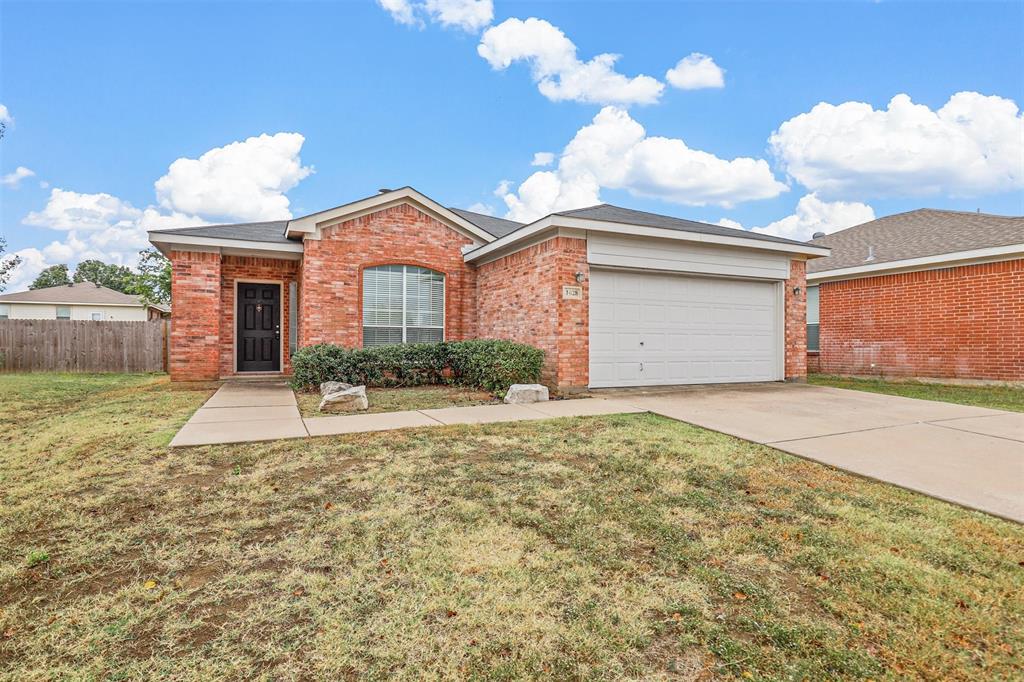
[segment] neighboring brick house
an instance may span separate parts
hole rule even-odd
[[[850,375],[1024,381],[1024,218],[964,212],[922,209],[886,217],[812,240],[813,244],[831,248],[831,256],[808,262],[808,361],[812,371]]]
[[[526,225],[441,205],[411,188],[401,188],[293,220],[152,231],[149,240],[172,260],[172,322],[170,372],[174,380],[216,379],[238,374],[289,373],[294,349],[316,343],[336,343],[351,347],[478,338],[513,339],[545,350],[544,382],[559,389],[801,379],[806,375],[805,261],[829,254],[826,248],[776,237],[605,205],[552,214]]]

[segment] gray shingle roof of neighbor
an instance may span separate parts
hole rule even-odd
[[[564,216],[666,229],[779,243],[806,246],[806,242],[801,242],[771,235],[757,233],[747,230],[710,224],[620,207],[608,204],[601,204],[584,208],[554,213],[553,215]]]
[[[466,220],[496,237],[502,237],[520,228],[523,224],[509,220],[458,208],[450,207],[450,210]]]
[[[154,230],[150,233],[166,233],[223,239],[228,239],[263,242],[294,244],[295,242],[285,237],[284,232],[287,220],[214,225]]]
[[[87,282],[70,285],[63,285],[0,295],[0,302],[91,304],[141,305],[141,298]]]
[[[1017,217],[934,209],[920,209],[885,217],[855,226],[812,240],[812,244],[832,248],[830,256],[809,261],[807,270],[811,273],[994,247],[1024,244],[1024,217]],[[870,249],[874,259],[867,260]]]

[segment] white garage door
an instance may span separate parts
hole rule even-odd
[[[777,283],[656,273],[602,270],[591,271],[590,295],[590,387],[604,387],[769,381],[783,379],[779,351]]]

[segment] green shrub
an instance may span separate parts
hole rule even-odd
[[[292,357],[294,387],[298,389],[314,389],[327,380],[381,387],[410,386],[451,383],[477,387],[502,396],[512,383],[536,383],[540,378],[544,357],[543,351],[526,345],[502,340],[472,340],[426,344],[406,344],[354,349],[328,344],[313,345],[298,350]]]

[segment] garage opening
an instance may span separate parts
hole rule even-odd
[[[590,285],[590,384],[591,388],[772,381],[783,379],[782,338],[780,319],[780,283],[772,282],[683,275],[668,273],[592,269]]]

